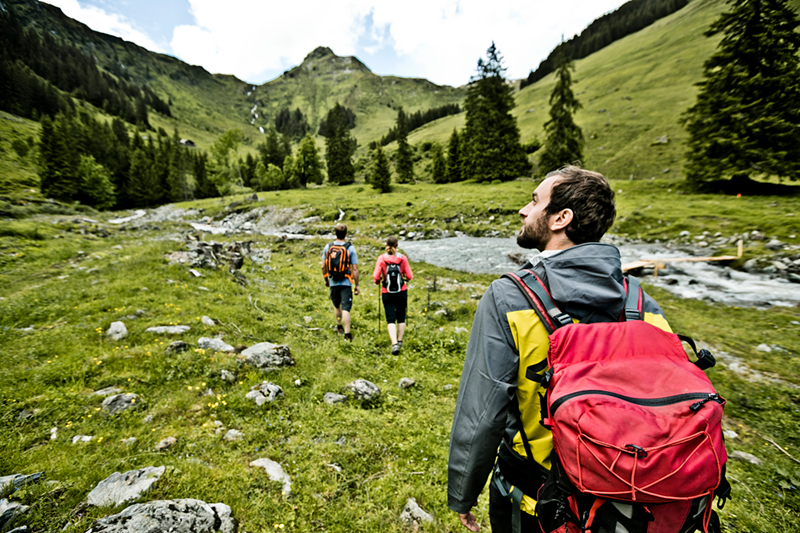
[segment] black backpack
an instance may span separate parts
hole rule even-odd
[[[384,286],[388,293],[396,293],[400,292],[403,285],[403,280],[400,265],[395,263],[391,263],[386,265],[386,276],[384,282]]]

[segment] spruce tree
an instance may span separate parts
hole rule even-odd
[[[395,154],[395,167],[398,177],[398,183],[411,183],[414,179],[414,174],[412,152],[408,142],[408,124],[406,115],[402,107],[398,111],[396,122],[397,140],[397,150]]]
[[[434,183],[447,183],[448,179],[447,170],[447,165],[443,154],[443,150],[440,144],[434,142],[431,150],[432,154],[432,175]]]
[[[545,140],[539,162],[539,174],[544,175],[565,165],[581,161],[584,142],[582,130],[573,120],[573,115],[581,106],[572,89],[572,77],[571,72],[574,68],[574,64],[569,56],[562,54],[556,59],[556,83],[550,97],[550,119],[544,124],[545,134]]]
[[[343,107],[338,102],[328,115],[326,122],[326,157],[329,182],[342,185],[354,183],[355,175],[352,158],[357,145],[355,140],[350,134],[346,114]]]
[[[479,181],[504,180],[514,179],[528,172],[530,166],[525,153],[521,146],[519,130],[515,118],[510,114],[514,106],[513,90],[504,77],[505,68],[502,64],[502,58],[493,42],[487,52],[486,60],[478,59],[477,74],[469,82],[464,106],[466,110],[466,125],[462,141],[466,144],[464,152],[466,159],[462,159],[462,172],[468,177]]]
[[[462,177],[461,154],[462,150],[461,146],[460,137],[455,127],[450,137],[448,144],[448,153],[446,170],[447,174],[447,181],[451,183],[461,181]]]
[[[315,141],[311,135],[306,133],[299,145],[295,161],[295,171],[301,187],[305,187],[309,183],[314,183],[320,186],[323,181],[322,164]]]
[[[374,151],[372,167],[371,180],[372,187],[384,193],[391,191],[391,172],[388,159],[380,144]]]
[[[82,181],[82,198],[84,202],[100,210],[104,210],[112,208],[116,202],[115,191],[108,170],[103,166],[95,161],[91,155],[81,155],[78,171]]]
[[[798,16],[785,0],[728,0],[733,8],[719,17],[706,32],[707,37],[723,34],[717,52],[704,63],[704,80],[699,83],[700,91],[695,104],[683,115],[689,134],[686,174],[689,180],[696,183],[722,177],[774,176],[800,180],[800,69],[798,62],[800,40]]]

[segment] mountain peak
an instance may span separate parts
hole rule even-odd
[[[306,56],[304,60],[305,61],[316,59],[320,59],[329,56],[335,56],[334,52],[328,47],[320,46],[315,49]]]

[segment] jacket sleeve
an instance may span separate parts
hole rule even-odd
[[[413,274],[411,270],[409,262],[406,256],[402,257],[401,265],[402,273],[406,281],[411,281],[413,278]]]
[[[471,508],[482,490],[493,467],[497,451],[502,439],[509,407],[515,394],[519,359],[506,316],[506,305],[499,290],[500,280],[493,283],[484,295],[478,307],[471,332],[462,374],[451,434],[448,467],[448,507],[456,512],[465,513]]]
[[[377,259],[373,274],[373,280],[375,284],[379,284],[382,276],[384,260],[382,255]]]

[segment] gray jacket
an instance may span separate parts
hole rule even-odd
[[[530,308],[525,296],[511,280],[502,278],[493,282],[482,298],[475,316],[465,359],[451,433],[448,470],[448,506],[456,512],[466,513],[476,501],[493,467],[498,447],[503,439],[509,444],[520,429],[516,396],[519,356],[507,317],[508,313]],[[624,308],[625,295],[619,250],[610,244],[587,243],[573,247],[541,260],[533,269],[548,287],[556,304],[573,318],[585,319],[592,313],[606,315],[615,321]],[[646,294],[643,311],[664,316],[662,309]]]

